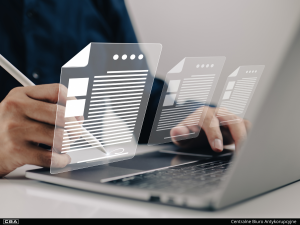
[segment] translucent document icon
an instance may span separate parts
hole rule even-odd
[[[185,123],[186,127],[199,126],[200,118],[206,115],[200,107],[210,103],[212,97],[218,80],[226,58],[224,57],[187,57],[177,64],[174,68],[170,70],[166,76],[165,83],[157,110],[151,133],[149,140],[149,145],[171,142],[173,137],[170,134],[171,129],[175,127],[179,129],[181,128],[180,122],[185,119]],[[178,140],[193,138],[197,137],[200,131],[195,131],[195,129],[189,129],[190,131],[184,134],[178,135],[174,138]]]
[[[66,64],[62,67],[58,106],[52,154],[51,173],[57,173],[125,160],[133,157],[135,153],[154,78],[149,72],[155,73],[162,47],[160,44],[125,44],[91,43],[80,52]],[[148,65],[146,60],[150,56],[153,62]]]
[[[231,74],[228,77],[223,90],[218,104],[219,109],[216,113],[216,117],[220,120],[219,124],[211,123],[210,127],[211,126],[216,126],[234,123],[240,122],[240,119],[233,117],[232,114],[233,114],[241,118],[244,118],[245,113],[260,78],[265,66],[263,65],[253,65],[251,66],[240,66]]]

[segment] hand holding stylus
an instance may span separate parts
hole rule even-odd
[[[7,66],[7,62],[0,61],[0,65],[10,73],[14,74],[16,79],[21,82],[26,87],[18,87],[11,90],[10,92],[0,104],[0,123],[1,127],[0,132],[0,178],[17,168],[26,164],[30,164],[45,167],[64,167],[70,163],[71,159],[67,154],[60,154],[55,152],[48,151],[38,146],[39,142],[51,146],[53,145],[55,123],[60,127],[57,134],[61,133],[61,139],[63,136],[65,119],[63,115],[59,115],[56,123],[56,117],[57,107],[62,107],[57,111],[63,112],[66,99],[60,98],[61,104],[55,104],[58,102],[59,88],[63,91],[67,91],[66,87],[56,84],[39,85],[35,86],[28,78],[16,75],[19,70]],[[68,121],[78,122],[78,125],[82,125],[83,117],[69,117]],[[74,141],[77,140],[69,135],[69,140]],[[59,148],[55,151],[62,151]],[[0,59],[4,58],[0,54]]]
[[[52,158],[52,166],[59,167],[64,167],[72,161],[67,154],[59,154],[53,151],[53,159],[52,156],[52,152],[44,149],[38,146],[38,143],[42,143],[47,145],[52,146],[53,142],[56,116],[57,102],[59,86],[58,84],[49,84],[47,85],[43,85],[13,88],[10,92],[0,104],[0,122],[1,126],[0,133],[0,177],[3,176],[17,168],[26,164],[30,164],[45,167],[50,167]]]
[[[31,81],[23,74],[16,68],[7,60],[0,54],[0,66],[2,67],[17,80],[25,87],[30,86],[35,86],[35,84]],[[103,153],[107,153],[106,151],[100,142],[88,131],[83,127],[82,126],[82,131],[85,135],[86,138],[85,138],[87,142],[93,146],[97,146],[95,148],[103,152]],[[62,93],[64,89],[66,93],[65,87],[62,84],[60,90]],[[67,95],[61,95],[63,97]],[[64,127],[64,124],[61,126]],[[65,101],[64,104],[65,106]]]

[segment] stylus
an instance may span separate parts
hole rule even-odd
[[[7,60],[0,54],[0,66],[3,68],[18,81],[25,87],[28,86],[35,86],[35,84],[31,81],[22,73]],[[92,134],[83,127],[82,126],[83,132],[85,135],[84,139],[91,145],[93,146],[98,145],[94,148],[96,148],[107,154],[107,153],[100,141],[95,138]]]

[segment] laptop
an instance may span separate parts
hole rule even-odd
[[[132,159],[83,169],[56,174],[50,174],[49,169],[39,169],[27,171],[25,176],[28,178],[55,184],[89,191],[162,204],[191,208],[216,210],[265,193],[295,182],[300,179],[300,152],[299,148],[300,106],[299,102],[300,90],[299,86],[300,82],[300,29],[299,29],[289,47],[275,75],[269,88],[263,97],[262,105],[259,109],[251,130],[246,141],[239,147],[238,152],[234,154],[229,150],[224,150],[222,154],[217,154],[209,149],[180,149],[172,145],[150,146],[139,146],[136,156]]]

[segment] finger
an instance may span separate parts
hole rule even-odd
[[[55,134],[53,143],[52,150],[53,151],[57,153],[60,153],[64,151],[68,151],[70,149],[71,143],[72,145],[75,141],[75,139],[69,139],[71,138],[67,135],[64,135],[64,129],[57,129],[56,131],[55,129]]]
[[[32,87],[25,87],[24,90],[25,94],[32,99],[39,100],[41,101],[29,101],[28,103],[32,107],[24,107],[29,110],[27,110],[27,116],[33,119],[44,122],[54,125],[56,120],[56,125],[63,127],[66,122],[70,122],[78,120],[82,122],[84,120],[83,116],[65,118],[65,108],[67,96],[67,88],[60,84],[49,84],[47,85],[39,85]],[[68,97],[69,100],[76,100],[76,97]],[[52,103],[56,103],[59,101],[60,104],[57,105]]]
[[[60,128],[56,128],[52,125],[41,123],[34,121],[24,121],[22,127],[15,132],[19,132],[18,136],[23,136],[23,139],[30,142],[35,143],[41,143],[50,146],[54,146],[57,151],[57,152],[61,152],[62,148],[66,148],[67,147],[75,141],[75,139],[70,140],[68,136],[64,139],[64,129]]]
[[[56,127],[55,130],[54,134],[53,149],[55,152],[60,153],[64,151],[68,151],[70,148],[71,144],[72,144],[81,137],[82,133],[81,129],[80,131],[75,130],[74,133],[70,134],[66,129]]]
[[[73,117],[65,117],[65,113],[66,107],[59,105],[56,106],[57,109],[56,114],[55,125],[61,127],[80,125],[83,123],[84,118],[83,116]]]
[[[183,140],[187,138],[188,138],[190,132],[189,128],[185,126],[180,126],[179,124],[179,126],[172,128],[170,132],[170,135],[173,142],[175,144],[182,147],[186,146],[188,144],[189,140]]]
[[[251,124],[250,121],[246,120],[242,121],[244,122],[246,128],[247,134],[249,132],[251,128]]]
[[[44,167],[48,167],[52,166],[55,167],[62,168],[69,164],[71,160],[70,156],[66,154],[58,154],[53,152],[53,156],[51,151],[48,151],[36,146],[29,144],[28,144],[24,151],[23,158],[25,164],[30,164]]]
[[[69,117],[65,118],[65,107],[60,105],[45,102],[33,100],[34,99],[25,99],[23,110],[24,110],[24,114],[28,117],[34,120],[54,125],[61,127],[64,127],[66,123],[70,123],[77,122],[77,118],[80,119],[83,117]]]
[[[63,142],[65,142],[65,140],[69,140],[70,144],[71,144],[77,140],[81,138],[81,137],[84,133],[84,131],[82,127],[80,128],[77,127],[77,128],[73,130],[74,129],[69,130],[65,129],[63,135]]]
[[[63,141],[57,144],[52,145],[55,147],[51,149],[57,153],[61,153],[61,152],[70,150],[70,148],[71,144],[75,141],[73,139],[72,141],[69,137],[65,137],[67,138],[63,139]]]
[[[79,123],[79,124],[83,124],[84,118],[84,116],[77,116],[75,117],[76,119]]]
[[[187,140],[191,134],[194,134],[200,132],[200,128],[198,125],[199,119],[200,121],[200,116],[201,114],[199,110],[196,110],[195,112],[191,114],[177,125],[173,128],[171,129],[170,133],[172,140],[176,145],[184,147],[184,146],[188,145],[189,141],[190,140]]]
[[[53,144],[54,132],[54,126],[52,125],[47,124],[34,121],[30,120],[26,120],[28,121],[24,121],[22,127],[15,132],[18,132],[20,136],[22,136],[25,140],[33,142],[40,143],[50,146],[54,145]]]
[[[219,125],[219,121],[217,117],[215,117],[215,109],[207,110],[201,121],[202,125],[202,129],[203,129],[207,137],[209,143],[213,151],[218,152],[222,152],[223,150],[223,138]]]
[[[229,113],[225,116],[218,116],[218,118],[223,124],[226,123],[233,139],[236,145],[237,147],[241,141],[246,137],[247,133],[245,124],[242,119],[235,115],[231,113]],[[230,123],[226,122],[229,121],[236,121],[238,122]]]
[[[71,163],[71,157],[67,154],[58,154],[54,152],[52,154],[51,167],[58,168],[63,168],[67,166],[67,165]]]
[[[67,89],[64,85],[58,84],[47,84],[45,85],[40,85],[24,87],[25,94],[30,98],[38,100],[56,104],[58,101],[65,105],[67,97]]]
[[[223,141],[223,145],[230,145],[234,143],[234,141],[231,134],[229,129],[228,126],[222,126],[224,125],[220,126],[221,134],[222,132]]]

